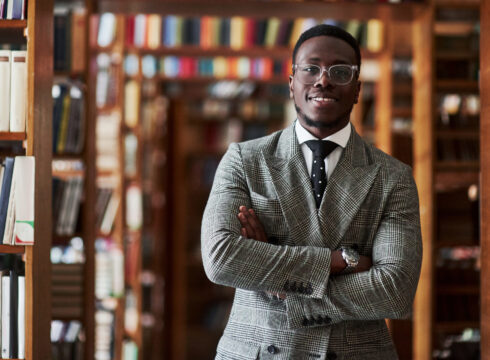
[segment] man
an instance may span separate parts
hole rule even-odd
[[[420,270],[422,253],[417,191],[410,168],[363,141],[349,122],[350,113],[359,96],[360,84],[358,78],[361,62],[359,47],[355,39],[342,29],[327,25],[319,25],[302,33],[293,52],[293,75],[289,78],[290,93],[297,109],[297,121],[289,127],[266,137],[230,146],[219,165],[202,222],[202,251],[204,268],[211,281],[237,289],[229,321],[218,346],[216,359],[396,359],[397,355],[385,323],[384,318],[404,318],[410,315]]]

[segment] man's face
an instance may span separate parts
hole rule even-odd
[[[348,123],[353,105],[358,102],[360,84],[356,74],[351,82],[346,85],[335,85],[328,78],[327,74],[323,73],[322,77],[313,84],[304,84],[299,81],[296,70],[295,75],[291,76],[289,81],[290,93],[294,100],[300,123],[311,133],[321,139],[341,129]],[[329,36],[316,36],[305,41],[298,50],[296,55],[295,64],[314,64],[323,67],[339,64],[357,65],[355,51],[348,43],[338,38]]]

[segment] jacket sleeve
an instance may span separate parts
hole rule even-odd
[[[422,242],[421,238],[418,196],[416,186],[409,169],[405,170],[401,175],[391,194],[383,214],[382,220],[375,237],[372,252],[373,267],[368,271],[330,277],[324,294],[321,299],[302,295],[288,295],[285,301],[288,315],[288,324],[290,328],[296,328],[308,326],[322,326],[348,320],[372,320],[388,318],[405,318],[411,315],[413,301],[419,277],[422,257]]]
[[[231,144],[218,167],[208,202],[204,212],[201,235],[201,247],[204,269],[209,279],[216,283],[236,288],[257,291],[282,292],[288,282],[292,282],[303,285],[311,295],[320,298],[324,293],[328,282],[330,269],[330,252],[328,248],[305,246],[278,246],[245,238],[240,235],[241,226],[237,217],[239,206],[244,205],[250,208],[251,204],[246,178],[244,174],[239,144]]]

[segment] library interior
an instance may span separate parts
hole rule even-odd
[[[403,319],[375,319],[386,324],[400,360],[459,359],[490,359],[490,259],[490,174],[490,0],[0,0],[0,239],[1,284],[0,289],[0,342],[2,359],[55,360],[213,360],[231,312],[236,288],[210,282],[204,268],[201,244],[201,224],[218,166],[230,144],[259,138],[292,125],[298,116],[289,83],[293,68],[292,51],[301,33],[318,24],[330,24],[343,28],[358,41],[362,57],[359,98],[350,115],[350,123],[363,140],[411,167],[418,191],[423,254],[420,275],[410,317]],[[224,359],[285,359],[278,344],[263,346],[254,353],[239,343]],[[367,338],[347,339],[348,346],[373,347]],[[338,355],[326,349],[322,354],[309,354],[316,358],[336,359]],[[286,313],[280,294],[273,299],[263,292]],[[285,294],[297,298],[308,294],[306,286],[302,294]],[[306,332],[305,341],[316,336]],[[316,328],[336,326],[320,323]]]

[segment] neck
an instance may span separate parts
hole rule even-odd
[[[326,124],[312,121],[308,119],[299,119],[301,125],[310,133],[318,139],[322,139],[327,137],[339,131],[345,127],[349,123],[349,119],[338,121],[332,124]]]

